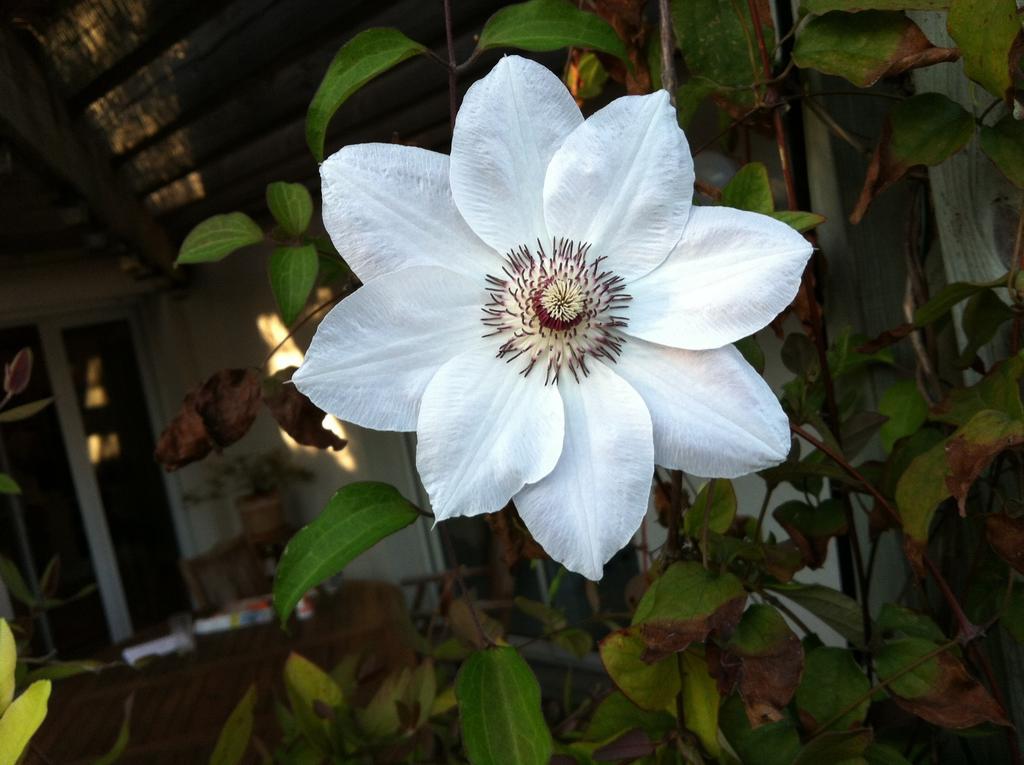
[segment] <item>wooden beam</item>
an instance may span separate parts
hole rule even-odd
[[[231,0],[189,0],[172,5],[175,15],[156,29],[134,50],[126,54],[115,63],[77,91],[68,99],[68,108],[72,114],[78,114],[91,104],[152,62],[169,48],[222,11]]]
[[[146,260],[177,280],[182,277],[173,271],[174,250],[168,238],[137,199],[119,184],[106,156],[73,126],[67,111],[40,66],[24,47],[13,30],[5,26],[0,28],[0,130],[33,160],[62,182],[73,188],[89,205],[98,220],[117,238],[136,248]]]

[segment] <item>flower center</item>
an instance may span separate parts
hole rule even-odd
[[[493,330],[484,336],[501,338],[496,355],[509,361],[523,357],[522,375],[528,375],[539,364],[545,368],[545,383],[559,383],[562,369],[566,367],[577,382],[588,374],[587,357],[593,357],[615,362],[624,341],[621,330],[628,323],[624,311],[631,297],[625,294],[622,279],[611,272],[601,270],[602,258],[588,259],[589,244],[563,239],[554,239],[549,253],[539,241],[535,250],[523,245],[507,254],[502,276],[487,275],[487,288],[491,300],[483,307],[483,323]]]

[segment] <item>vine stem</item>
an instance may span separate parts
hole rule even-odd
[[[442,0],[446,38],[449,100],[450,119],[451,131],[454,132],[458,108],[458,72],[455,54],[453,28],[453,18],[451,0]]]
[[[1012,261],[1014,269],[1019,273],[1024,271],[1024,206],[1022,206],[1018,218],[1018,224],[1013,255]],[[1016,354],[1020,348],[1021,330],[1021,318],[1020,314],[1016,314],[1013,321],[1011,340],[1011,352]]]
[[[872,496],[898,526],[903,527],[899,513],[886,498],[858,471],[848,462],[844,456],[794,423],[790,423],[791,431],[827,455],[834,461]],[[922,554],[922,562],[935,581],[943,597],[953,614],[958,626],[958,640],[965,644],[979,636],[983,631],[969,620],[948,583],[936,565],[927,554]]]
[[[702,566],[706,571],[708,568],[708,550],[709,544],[708,540],[709,528],[709,521],[711,513],[713,494],[715,487],[715,479],[710,479],[707,485],[708,493],[705,502],[703,518],[702,519],[701,544],[701,550]]]
[[[670,561],[678,560],[680,551],[679,538],[679,524],[683,510],[683,504],[682,500],[683,492],[682,486],[683,482],[682,471],[678,470],[671,470],[670,508],[668,520],[668,535],[666,541],[666,554]]]
[[[671,16],[670,0],[659,0],[659,21],[661,64],[661,85],[669,94],[671,102],[675,105],[675,96],[677,88],[674,61],[674,43]]]
[[[957,645],[957,640],[950,640],[910,663],[886,679],[879,682],[842,709],[818,728],[810,740],[817,738],[828,731],[828,729],[849,713],[897,680],[931,659]]]
[[[840,419],[833,380],[828,362],[826,329],[815,292],[816,275],[813,257],[807,264],[801,283],[810,331],[817,353],[825,395],[825,414],[827,425],[840,443]],[[791,154],[782,113],[780,107],[786,102],[779,100],[775,85],[766,85],[765,100],[772,113],[772,125],[785,184],[787,205],[790,210],[799,210],[799,204]],[[870,640],[871,630],[870,607],[868,602],[869,586],[852,505],[847,492],[842,492],[840,497],[848,529],[847,538],[862,609],[863,630],[866,642]],[[773,67],[766,43],[757,0],[747,0],[759,51],[765,80],[773,80]]]
[[[304,326],[315,316],[339,302],[350,292],[346,290],[342,290],[342,292],[332,297],[316,306],[289,329],[284,338],[278,343],[273,348],[264,359],[260,366],[261,368],[266,366],[277,352]]]

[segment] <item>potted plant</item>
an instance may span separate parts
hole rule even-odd
[[[284,486],[312,479],[312,472],[295,464],[287,453],[281,449],[259,454],[241,455],[223,460],[211,467],[205,491],[187,493],[188,502],[197,502],[233,496],[245,534],[250,543],[257,544],[276,538],[286,526],[280,492]]]

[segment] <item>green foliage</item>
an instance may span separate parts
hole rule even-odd
[[[317,161],[323,161],[325,140],[329,122],[337,111],[351,95],[368,82],[406,60],[426,52],[426,48],[395,29],[389,28],[377,28],[361,31],[341,48],[330,64],[308,108],[306,120],[306,138],[308,147]]]
[[[14,636],[6,620],[0,618],[0,716],[13,700],[15,688],[15,675],[17,655]]]
[[[984,289],[969,298],[963,314],[961,326],[967,341],[957,361],[958,366],[965,368],[971,364],[980,348],[992,340],[996,333],[1002,325],[1013,318],[1013,311],[990,289]]]
[[[210,760],[210,765],[238,765],[242,760],[249,745],[254,723],[254,708],[256,700],[256,685],[251,685],[231,713],[220,733]]]
[[[344,700],[341,690],[329,675],[307,659],[293,652],[288,658],[284,667],[284,684],[296,725],[306,739],[322,752],[330,752],[335,745],[331,723],[319,711],[321,705],[331,708],[339,707]]]
[[[1019,188],[1024,188],[1024,122],[1015,119],[1010,115],[1006,115],[993,126],[981,126],[979,133],[979,141],[982,149],[1008,179]]]
[[[0,494],[20,494],[21,492],[20,486],[17,483],[12,477],[5,473],[0,473]]]
[[[283,322],[288,325],[296,320],[306,304],[310,293],[315,285],[319,267],[318,255],[313,244],[291,247],[280,247],[275,249],[270,258],[269,270],[271,287],[275,296]]]
[[[770,584],[770,588],[813,614],[855,646],[863,646],[864,639],[860,608],[856,601],[842,593],[822,585],[793,583],[786,584]]]
[[[676,39],[690,73],[714,84],[716,89],[731,100],[748,106],[753,104],[754,83],[764,80],[763,68],[755,41],[754,26],[747,3],[733,3],[728,0],[673,0],[671,4],[672,18]],[[762,19],[762,29],[769,51],[774,44],[775,35],[769,16]]]
[[[645,661],[646,644],[640,636],[628,630],[611,633],[601,641],[599,648],[604,667],[615,684],[632,702],[643,709],[655,711],[665,709],[680,692],[680,677],[676,667],[676,660],[673,655],[654,662]]]
[[[708,527],[710,531],[723,535],[730,527],[736,514],[737,506],[736,492],[730,480],[720,479],[707,483],[701,488],[684,518],[684,533],[695,539],[699,539],[702,533],[705,515],[708,515]],[[708,513],[709,501],[708,490],[712,492],[710,498],[710,512]]]
[[[889,122],[891,133],[889,152],[893,162],[909,167],[915,165],[937,165],[962,148],[973,136],[974,124],[971,115],[944,95],[937,93],[927,93],[914,96],[896,105],[890,113]]]
[[[997,98],[1006,99],[1013,84],[1010,67],[1011,49],[1022,31],[1015,0],[952,0],[948,16],[948,27],[950,34],[962,52],[965,74],[971,79],[979,83]]]
[[[264,237],[262,229],[246,214],[238,212],[212,216],[194,227],[186,237],[180,248],[176,264],[187,264],[213,262],[221,260],[239,249],[262,242]]]
[[[0,742],[4,743],[0,750],[0,765],[16,765],[34,735],[46,717],[51,685],[50,681],[43,680],[33,683],[8,706],[0,716]]]
[[[807,653],[803,677],[796,693],[796,704],[801,719],[814,731],[827,724],[831,730],[846,730],[862,723],[866,716],[871,701],[866,696],[871,686],[867,678],[849,650],[839,648],[822,646]]]
[[[568,47],[580,47],[608,53],[626,61],[628,57],[625,45],[612,28],[599,16],[581,10],[566,0],[529,0],[502,8],[492,15],[481,32],[477,48],[481,51],[501,47],[510,47],[537,52],[550,51]]]
[[[0,423],[8,423],[26,419],[45,409],[53,400],[52,398],[45,398],[0,411]]]
[[[721,748],[718,739],[719,710],[721,699],[716,681],[710,674],[706,658],[695,650],[691,649],[677,654],[681,679],[681,688],[684,718],[687,729],[696,734],[704,748],[714,756],[720,756]]]
[[[116,737],[110,748],[99,758],[92,763],[92,765],[112,765],[120,760],[130,741],[131,723],[131,718],[134,699],[134,694],[125,700],[123,718]]]
[[[859,87],[868,87],[884,77],[898,74],[919,63],[923,55],[932,47],[919,28],[902,13],[882,11],[865,11],[855,14],[836,12],[813,18],[800,33],[793,51],[793,59],[800,68],[809,68],[843,77]]]
[[[935,685],[940,673],[937,657],[924,658],[936,650],[934,642],[919,638],[905,638],[885,643],[876,656],[876,666],[880,679],[889,681],[889,689],[897,695],[908,698],[915,698],[928,694]]]
[[[834,762],[841,763],[858,761],[872,741],[872,732],[867,729],[846,731],[830,731],[812,739],[802,748],[798,756],[794,761],[794,765],[817,765],[824,762]]]
[[[918,388],[915,380],[901,380],[885,390],[879,404],[880,413],[888,418],[881,428],[880,433],[882,444],[887,452],[891,452],[896,441],[917,431],[926,420],[928,413],[928,405]]]
[[[577,78],[579,85],[577,92],[578,97],[585,100],[595,98],[600,95],[608,78],[608,73],[597,55],[589,52],[581,55],[577,71]]]
[[[470,762],[474,765],[547,765],[552,752],[551,736],[541,712],[540,689],[532,671],[513,648],[499,647],[476,652],[461,666],[456,683],[456,687],[463,737]]]
[[[774,210],[774,204],[767,169],[761,162],[751,162],[742,167],[722,190],[721,203],[726,206],[770,215]]]
[[[652,739],[658,739],[675,728],[674,717],[663,710],[650,711],[642,709],[629,700],[622,692],[614,691],[603,699],[594,712],[583,734],[584,741],[607,742],[627,731],[639,728],[644,730]],[[717,717],[717,703],[714,710]]]
[[[357,556],[387,536],[413,523],[418,514],[393,486],[372,482],[362,482],[348,485],[337,492],[319,516],[295,535],[286,547],[276,571],[273,590],[275,610],[283,623],[301,597],[312,587],[340,571]]]
[[[893,11],[910,10],[943,10],[949,7],[951,0],[803,0],[801,6],[804,11],[814,14],[823,14],[832,11],[858,12],[868,10],[889,10]]]
[[[297,237],[302,235],[308,227],[313,213],[313,201],[307,189],[302,184],[283,182],[275,182],[268,184],[266,190],[266,199],[267,205],[279,227],[288,236]]]
[[[654,641],[656,636],[662,629],[673,632],[673,639],[681,639],[679,646],[667,650],[681,650],[695,639],[700,640],[715,627],[716,618],[722,615],[723,608],[734,612],[737,619],[747,597],[741,581],[730,573],[719,573],[707,570],[694,560],[672,564],[647,590],[637,607],[632,620],[632,625],[645,627],[641,632],[649,643]],[[700,637],[688,638],[703,633]]]
[[[738,696],[734,695],[725,700],[720,709],[720,725],[724,735],[743,763],[756,763],[760,765],[792,765],[800,749],[800,740],[799,735],[792,721],[787,718],[775,722],[752,727],[748,719],[742,702]]]

